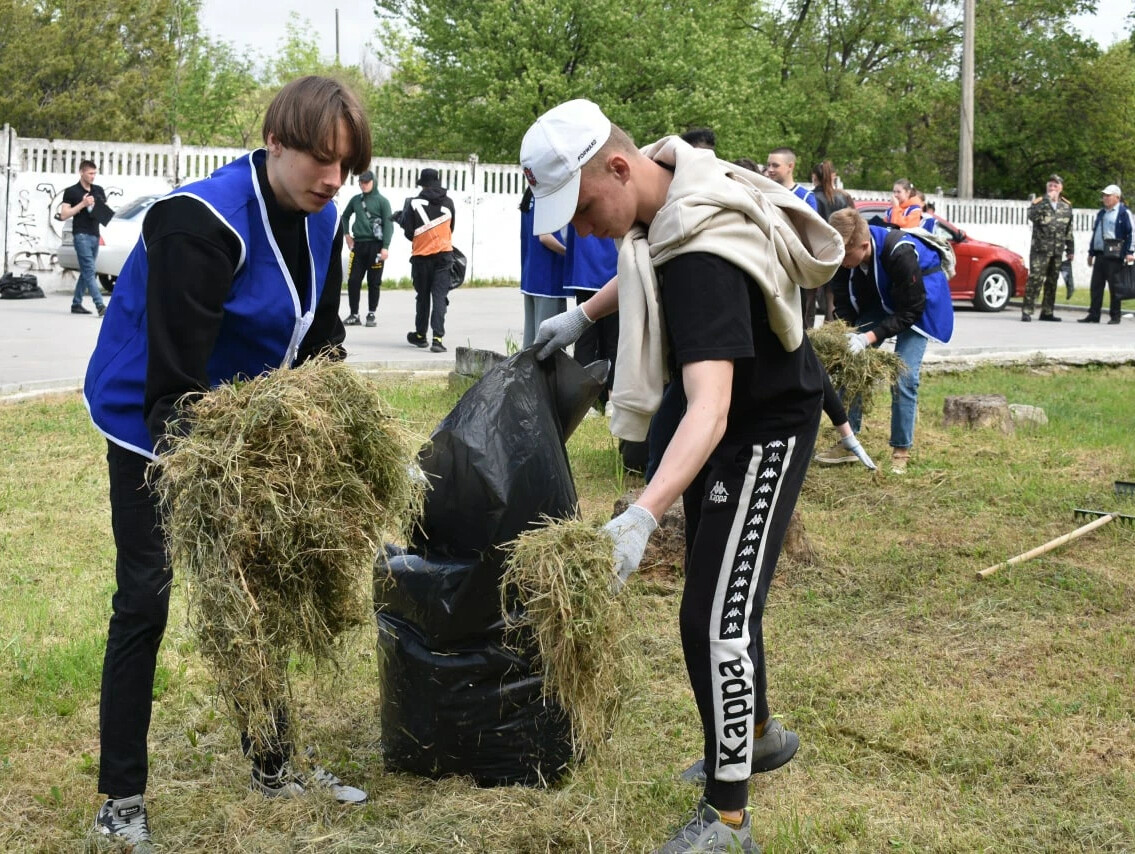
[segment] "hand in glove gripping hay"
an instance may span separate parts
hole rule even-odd
[[[625,584],[630,575],[636,570],[641,562],[649,538],[658,525],[653,515],[640,505],[634,504],[621,514],[613,519],[604,526],[603,531],[612,539],[615,564],[616,579],[613,583],[614,592],[619,592]]]

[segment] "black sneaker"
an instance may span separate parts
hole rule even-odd
[[[344,326],[356,326],[361,325],[360,317],[356,314],[350,314],[344,321]]]
[[[760,854],[760,849],[751,837],[751,812],[746,807],[741,827],[734,829],[725,824],[717,810],[706,802],[703,797],[699,802],[692,818],[666,843],[656,850],[655,854],[719,854]]]
[[[76,314],[89,315],[93,312],[82,305],[73,303],[71,307],[71,313]]]
[[[429,345],[425,335],[412,331],[407,334],[407,342],[420,348],[425,348]]]
[[[105,304],[97,306],[97,314],[100,318],[104,316],[106,312],[107,308],[106,308]]]
[[[793,758],[799,747],[799,737],[792,731],[785,729],[778,719],[771,718],[762,736],[754,740],[751,767],[752,773],[765,773],[781,767]],[[700,785],[705,784],[706,778],[703,760],[698,760],[680,775],[681,781]]]
[[[1022,322],[1031,322],[1032,318],[1030,314],[1026,312],[1022,312],[1021,319]]]
[[[94,831],[104,836],[118,839],[130,845],[151,841],[151,837],[143,795],[138,794],[129,798],[107,799],[97,813],[94,825]]]
[[[1053,322],[1062,322],[1062,318],[1054,315],[1055,314],[1042,314],[1038,317],[1040,321]]]
[[[365,327],[376,327],[376,320],[375,315],[372,311],[366,315]]]
[[[311,791],[321,789],[327,790],[340,803],[360,805],[366,803],[368,796],[365,791],[355,787],[343,784],[338,777],[319,766],[314,766],[309,773],[302,775],[296,772],[290,763],[286,763],[277,773],[266,773],[254,764],[251,776],[250,789],[269,798],[282,797],[300,797]]]
[[[1099,323],[1101,320],[1097,317],[1093,317],[1088,316],[1081,318],[1076,322],[1083,323]]]
[[[431,352],[437,353],[446,352],[446,348],[443,343],[441,338],[434,337],[430,348]]]

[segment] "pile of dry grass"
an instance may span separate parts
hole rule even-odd
[[[847,344],[847,333],[856,331],[841,320],[808,330],[808,335],[814,350],[830,376],[833,385],[848,404],[857,397],[861,398],[862,412],[870,412],[877,391],[881,388],[888,388],[895,383],[905,366],[900,358],[893,352],[870,346],[858,354],[851,354]]]
[[[259,750],[278,744],[277,717],[288,697],[287,662],[292,651],[308,654],[323,662],[333,662],[341,633],[368,619],[370,575],[384,533],[401,537],[421,512],[421,481],[410,476],[418,440],[385,407],[374,385],[340,362],[317,358],[293,370],[276,370],[255,379],[219,386],[186,407],[187,433],[173,439],[152,470],[152,479],[162,501],[171,568],[189,579],[190,620],[204,656],[213,666],[221,694]]]
[[[615,574],[611,540],[598,526],[581,520],[545,520],[544,526],[524,533],[508,545],[509,554],[501,586],[503,611],[508,621],[512,604],[519,601],[523,608],[513,627],[528,627],[536,638],[544,681],[544,692],[562,705],[570,719],[576,754],[595,752],[609,739],[633,680],[633,649],[629,641],[629,622],[625,598],[612,593]]]

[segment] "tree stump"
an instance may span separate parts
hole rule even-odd
[[[1006,434],[1012,434],[1014,430],[1013,423],[1007,401],[1004,395],[962,395],[946,397],[943,409],[944,416],[943,423],[946,427],[958,425],[965,426],[972,429],[995,428]]]

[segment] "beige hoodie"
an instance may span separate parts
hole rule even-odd
[[[843,258],[843,243],[837,232],[792,192],[776,182],[716,158],[712,151],[693,148],[674,135],[641,149],[647,157],[674,168],[674,176],[666,200],[647,231],[636,225],[622,240],[618,257],[619,340],[614,387],[611,396],[614,412],[609,429],[618,437],[634,441],[645,439],[651,417],[659,405],[663,388],[665,327],[654,268],[684,252],[712,252],[739,267],[755,280],[766,302],[771,327],[787,351],[793,351],[802,344],[803,332],[798,286],[815,289],[831,279]]]

